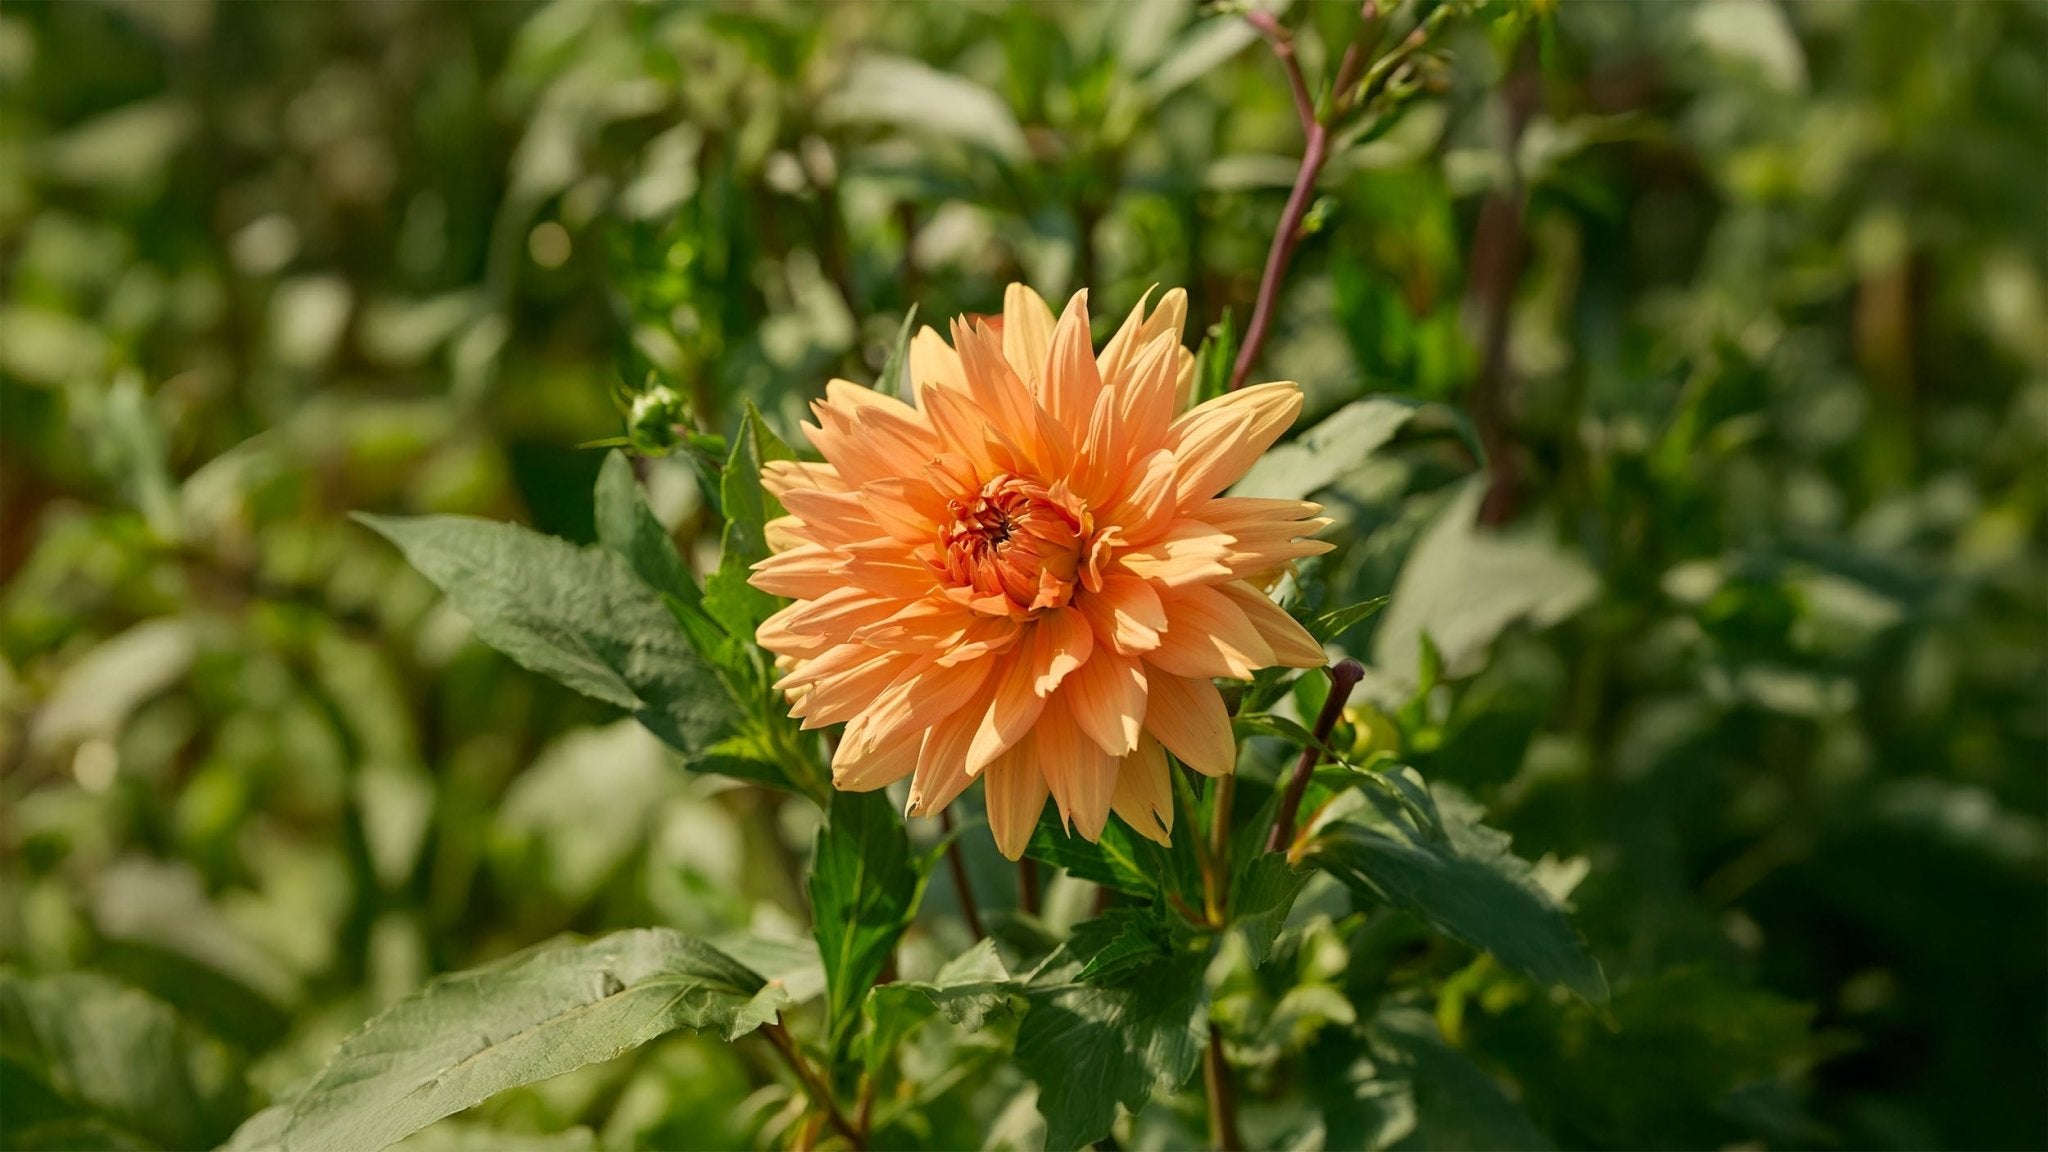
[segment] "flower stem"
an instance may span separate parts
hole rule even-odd
[[[1211,816],[1208,851],[1205,856],[1205,898],[1207,919],[1211,925],[1221,928],[1228,924],[1228,908],[1230,865],[1229,840],[1235,788],[1234,771],[1216,778],[1216,792]]]
[[[1204,1081],[1207,1098],[1211,1140],[1212,1147],[1220,1152],[1240,1152],[1246,1146],[1238,1129],[1234,1088],[1225,1056],[1220,1028],[1212,1021],[1209,1026],[1208,1043],[1204,1059]]]
[[[1028,914],[1037,915],[1040,910],[1040,899],[1039,884],[1035,861],[1026,856],[1018,860],[1018,905],[1020,910]]]
[[[1363,673],[1362,665],[1348,657],[1329,668],[1331,686],[1312,733],[1314,742],[1304,747],[1281,801],[1267,847],[1268,851],[1284,851],[1293,839],[1298,810],[1313,772],[1320,760],[1334,727]]]
[[[949,841],[946,853],[949,867],[955,887],[962,917],[974,939],[978,942],[986,936],[981,922],[959,840],[956,836]],[[943,834],[951,838],[954,828],[954,821],[949,809],[941,809],[940,816]]]
[[[762,1027],[761,1032],[790,1065],[817,1107],[822,1111],[828,1124],[857,1150],[866,1150],[865,1136],[841,1112],[822,1076],[800,1050],[785,1028],[778,1022],[770,1022]]]
[[[1243,386],[1267,339],[1281,286],[1299,240],[1302,225],[1312,201],[1315,184],[1327,156],[1328,124],[1316,114],[1288,32],[1268,13],[1254,10],[1245,17],[1267,40],[1284,71],[1299,120],[1307,137],[1303,158],[1268,253],[1246,335],[1233,368],[1229,386],[1233,391]]]

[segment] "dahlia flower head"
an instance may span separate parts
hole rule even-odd
[[[839,790],[870,791],[910,776],[908,815],[934,815],[982,779],[989,825],[1002,853],[1020,857],[1050,796],[1068,830],[1096,841],[1112,812],[1146,837],[1167,842],[1175,816],[1168,753],[1212,777],[1234,770],[1236,739],[1215,678],[1247,678],[1264,666],[1317,667],[1327,660],[1318,643],[1261,590],[1293,561],[1331,547],[1309,538],[1329,523],[1312,502],[1220,496],[1294,421],[1303,399],[1291,381],[1251,386],[1189,409],[1195,362],[1182,343],[1187,297],[1174,289],[1149,311],[1142,300],[1098,355],[1092,343],[1085,290],[1073,296],[1059,319],[1033,290],[1011,284],[1001,317],[956,317],[950,345],[928,326],[908,346],[912,404],[843,380],[832,380],[804,430],[824,462],[772,461],[762,480],[789,513],[766,525],[772,555],[753,567],[752,585],[793,602],[760,625],[757,638],[783,673],[777,684],[806,730],[845,722],[831,770]]]

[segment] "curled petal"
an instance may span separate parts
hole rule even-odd
[[[1104,577],[1100,590],[1077,597],[1076,606],[1088,620],[1098,641],[1124,655],[1136,655],[1156,648],[1167,625],[1165,610],[1158,592],[1144,579],[1129,574],[1113,573]]]
[[[1158,648],[1145,657],[1152,664],[1180,676],[1249,679],[1257,670],[1276,663],[1274,651],[1236,602],[1212,587],[1198,586],[1176,590],[1164,599],[1169,623]]]
[[[1316,668],[1328,663],[1327,655],[1306,629],[1262,592],[1246,583],[1239,581],[1217,586],[1216,590],[1229,598],[1272,649],[1275,664],[1297,668]]]
[[[912,773],[917,765],[924,738],[922,731],[899,736],[883,745],[864,748],[850,741],[843,742],[835,752],[832,764],[833,786],[843,791],[862,792],[883,788]]]
[[[1182,508],[1210,498],[1241,477],[1256,459],[1291,426],[1304,401],[1298,387],[1291,382],[1276,382],[1245,388],[1200,405],[1175,420],[1168,432],[1168,443],[1181,461],[1177,479],[1177,497]]]
[[[1229,774],[1235,766],[1236,747],[1228,713],[1220,693],[1209,680],[1176,676],[1155,668],[1148,672],[1149,693],[1145,729],[1190,768],[1209,776]]]
[[[1092,843],[1098,840],[1106,823],[1115,789],[1117,759],[1081,731],[1068,709],[1064,694],[1052,700],[1032,735],[1038,766],[1067,826]]]
[[[1132,752],[1122,758],[1117,769],[1117,782],[1112,804],[1113,811],[1135,831],[1163,845],[1169,843],[1174,821],[1171,771],[1160,743],[1147,735]]]

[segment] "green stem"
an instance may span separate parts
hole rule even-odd
[[[843,1114],[823,1077],[798,1048],[794,1039],[778,1021],[763,1025],[762,1033],[790,1065],[815,1105],[823,1114],[828,1124],[860,1152],[866,1152],[866,1140],[860,1131]]]

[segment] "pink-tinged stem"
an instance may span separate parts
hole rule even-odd
[[[1230,390],[1242,388],[1268,337],[1279,292],[1301,236],[1301,228],[1313,199],[1315,185],[1327,157],[1328,125],[1315,114],[1290,38],[1268,12],[1256,11],[1245,18],[1265,36],[1282,65],[1307,139],[1302,161],[1268,253],[1249,326],[1232,371]]]
[[[1230,389],[1235,390],[1243,386],[1268,336],[1276,303],[1289,265],[1301,237],[1301,227],[1311,203],[1316,182],[1326,157],[1328,138],[1327,129],[1319,123],[1310,129],[1302,163],[1271,246],[1250,322],[1232,374]]]
[[[977,942],[986,936],[979,916],[963,854],[958,838],[953,836],[948,845],[946,855],[956,889],[963,920]],[[943,835],[952,836],[954,824],[949,808],[940,810]]]
[[[1304,748],[1281,801],[1267,847],[1268,851],[1283,851],[1293,841],[1298,812],[1309,782],[1333,731],[1353,691],[1363,676],[1362,666],[1356,660],[1344,659],[1330,668],[1331,686],[1312,733],[1314,741]]]

